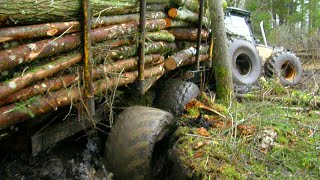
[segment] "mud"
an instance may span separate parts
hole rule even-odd
[[[21,154],[6,154],[4,159],[1,163],[0,170],[0,179],[51,179],[61,179],[66,180],[70,179],[87,180],[108,180],[113,178],[113,174],[107,171],[103,162],[103,156],[101,151],[103,145],[102,141],[98,136],[87,138],[83,138],[79,140],[75,139],[69,139],[60,143],[55,147],[34,157],[25,153]]]

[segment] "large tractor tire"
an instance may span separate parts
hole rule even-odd
[[[198,97],[200,95],[200,91],[199,87],[195,84],[191,82],[182,80],[180,79],[172,79],[171,81],[170,79],[162,89],[159,95],[156,100],[156,107],[160,107],[159,108],[170,112],[175,115],[180,115],[184,110],[184,106],[193,99]]]
[[[252,85],[256,83],[258,81],[262,74],[262,64],[259,56],[255,47],[249,42],[244,40],[238,39],[239,40],[234,40],[229,42],[229,53],[231,57],[232,63],[232,74],[234,83],[238,85]]]
[[[113,127],[105,145],[105,150],[106,164],[112,171],[115,175],[115,179],[154,179],[155,171],[159,173],[159,164],[156,165],[156,170],[153,166],[159,157],[159,152],[164,153],[164,149],[158,147],[159,142],[163,144],[163,140],[173,132],[174,121],[173,120],[173,115],[168,112],[158,109],[149,107],[137,106],[133,106],[126,109],[121,113],[119,115],[115,125]]]
[[[280,83],[285,86],[293,86],[297,84],[301,79],[303,69],[300,61],[297,56],[296,57],[293,53],[287,52],[282,51],[274,54],[268,59],[264,67],[265,67],[265,75],[268,77],[274,77],[275,79],[279,79]]]

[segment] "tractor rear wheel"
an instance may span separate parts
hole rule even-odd
[[[296,57],[293,53],[287,52],[281,52],[273,55],[269,58],[265,65],[265,75],[268,77],[274,77],[275,79],[279,79],[281,84],[285,86],[293,86],[297,84],[301,79],[303,69],[300,61],[297,56]]]

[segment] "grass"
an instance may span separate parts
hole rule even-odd
[[[174,133],[178,140],[174,146],[174,151],[185,169],[189,171],[189,177],[193,177],[201,179],[307,179],[318,179],[320,176],[320,115],[319,111],[307,110],[287,102],[257,101],[246,101],[244,100],[240,103],[236,103],[224,114],[229,116],[229,117],[211,122],[207,122],[201,118],[205,115],[215,116],[213,113],[194,107],[187,111],[185,116],[180,119],[178,130]],[[273,94],[284,97],[292,97],[293,92],[298,97],[307,95],[297,90],[291,90],[278,88],[269,92]],[[242,132],[238,125],[255,129],[249,133]],[[217,121],[224,122],[225,126],[217,126]]]

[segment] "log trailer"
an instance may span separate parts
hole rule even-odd
[[[64,139],[90,127],[95,129],[101,123],[112,127],[105,146],[105,154],[108,167],[120,178],[144,179],[153,176],[151,172],[158,144],[170,134],[174,125],[173,116],[180,114],[187,102],[199,95],[200,91],[197,85],[187,80],[194,79],[211,67],[214,34],[208,27],[210,21],[205,1],[191,0],[89,0],[78,1],[70,0],[37,1],[31,0],[9,1],[0,0],[0,140],[1,148],[5,148],[19,137],[24,136],[33,156]],[[230,8],[226,11],[226,26],[230,32],[230,53],[232,57],[234,83],[241,85],[252,85],[261,77],[261,62],[256,49],[262,52],[265,47],[257,44],[248,25],[249,13],[241,10]],[[113,92],[122,86],[126,86],[124,92],[130,88],[142,95],[151,88],[156,91],[155,106],[164,110],[149,107],[137,106],[129,107],[119,114],[115,124],[105,121],[106,114],[98,111],[102,108],[102,112],[109,112],[108,116],[112,114],[112,102],[108,109],[103,106],[97,106],[98,102],[109,100],[105,92]],[[285,71],[285,78],[291,80],[296,74],[291,67],[291,53],[282,54],[273,52],[261,57],[268,57],[265,73],[271,76],[278,73],[270,69],[280,67]],[[246,28],[246,34],[241,34],[234,22],[238,17],[244,20],[240,28]],[[278,64],[278,59],[283,56],[290,58]],[[65,117],[55,115],[57,111],[66,113]]]

